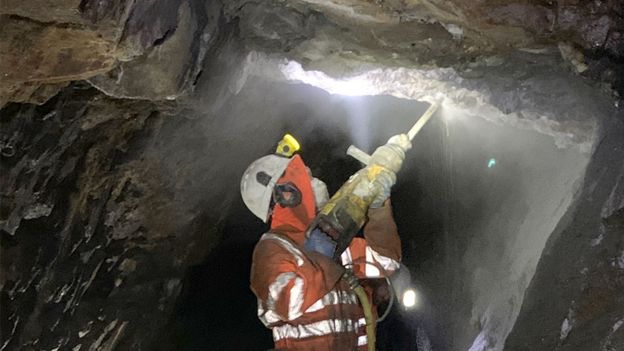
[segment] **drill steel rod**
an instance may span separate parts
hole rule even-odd
[[[407,134],[410,140],[410,141],[414,139],[415,135],[420,131],[433,115],[436,111],[438,108],[438,103],[433,103],[418,120],[408,132]]]
[[[438,104],[434,103],[429,107],[408,132],[407,134],[411,142],[415,136],[424,126],[438,109]],[[362,163],[368,165],[370,161],[371,156],[367,154],[363,151],[353,145],[350,145],[347,151],[347,155],[351,156]]]

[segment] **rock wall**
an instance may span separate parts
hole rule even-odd
[[[199,1],[171,2],[167,1],[133,2],[112,0],[102,1],[16,1],[10,0],[0,3],[0,107],[9,101],[20,102],[44,103],[70,82],[105,75],[95,79],[94,84],[111,95],[159,99],[174,98],[187,88],[198,73],[198,67],[211,43],[216,37],[220,7],[219,3],[206,4]]]
[[[573,70],[595,80],[603,81],[621,91],[624,87],[620,62],[624,54],[624,5],[617,0],[584,2],[517,1],[485,1],[469,5],[462,1],[387,1],[337,0],[327,1],[305,0],[254,2],[241,0],[232,2],[205,2],[190,0],[172,3],[164,0],[149,2],[55,0],[51,1],[30,0],[24,1],[7,0],[0,4],[0,78],[0,106],[10,101],[43,103],[71,81],[92,78],[92,83],[111,96],[157,99],[174,99],[189,89],[198,74],[207,49],[214,43],[221,23],[241,19],[243,38],[274,51],[290,51],[296,42],[309,37],[325,23],[330,23],[341,31],[350,33],[350,41],[369,49],[378,49],[373,60],[401,57],[403,62],[448,66],[462,66],[479,56],[521,49],[539,53],[557,46]]]
[[[543,350],[593,350],[610,351],[624,348],[624,332],[621,328],[624,322],[624,215],[622,199],[624,192],[621,185],[624,168],[624,116],[621,112],[604,123],[604,136],[594,154],[585,177],[585,185],[580,197],[550,238],[527,293],[515,327],[505,343],[505,350],[524,350],[528,348]]]
[[[189,164],[174,166],[169,156],[158,150],[181,142],[174,126],[181,121],[165,116],[166,107],[144,102],[112,100],[83,85],[73,85],[39,108],[31,105],[9,105],[2,113],[2,136],[11,138],[11,148],[4,147],[2,155],[2,234],[1,271],[2,349],[38,350],[43,349],[146,349],[156,338],[157,328],[168,318],[187,264],[202,257],[216,240],[213,236],[218,227],[218,216],[202,210],[203,201],[211,201],[211,194],[190,184],[188,179],[179,177],[178,173],[189,172]],[[200,177],[204,173],[195,167],[195,176]],[[202,152],[198,146],[193,152]]]
[[[622,84],[622,3],[617,1],[588,2],[490,1],[467,5],[459,1],[287,1],[246,2],[158,1],[147,2],[54,0],[4,1],[0,5],[0,106],[0,178],[1,272],[1,350],[22,349],[152,349],[170,316],[187,267],[203,259],[219,239],[222,216],[237,193],[238,173],[277,132],[256,116],[219,114],[241,90],[249,74],[248,50],[264,51],[270,58],[297,59],[307,69],[319,69],[336,79],[382,66],[373,79],[412,77],[401,86],[381,86],[380,91],[415,98],[431,95],[413,83],[427,83],[425,89],[446,91],[465,109],[486,101],[487,109],[474,112],[557,136],[564,143],[587,143],[587,153],[598,139],[581,197],[575,201],[550,238],[506,344],[508,349],[559,350],[616,350],[622,346],[621,254],[622,162]],[[578,106],[576,96],[597,98]],[[417,69],[441,74],[410,74]]]

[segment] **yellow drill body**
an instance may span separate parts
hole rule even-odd
[[[330,199],[322,208],[316,218],[311,228],[319,226],[322,228],[330,227],[335,232],[339,234],[335,240],[337,241],[336,254],[338,257],[349,244],[351,240],[365,223],[368,209],[379,191],[375,185],[375,180],[380,173],[384,171],[384,167],[377,165],[369,165],[351,176],[335,194]]]

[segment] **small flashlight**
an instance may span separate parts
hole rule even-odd
[[[410,309],[415,307],[418,303],[418,297],[416,291],[413,289],[407,289],[403,294],[402,299],[402,303],[405,308]]]

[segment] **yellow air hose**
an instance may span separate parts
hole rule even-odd
[[[373,313],[372,312],[372,306],[364,289],[361,285],[359,285],[353,289],[361,303],[364,313],[366,324],[366,330],[368,349],[370,351],[375,351],[376,341],[376,336],[375,327],[376,325]]]
[[[347,269],[344,276],[346,280],[359,299],[363,309],[366,325],[366,330],[368,350],[371,351],[376,351],[376,333],[375,328],[376,324],[374,316],[372,312],[372,306],[367,295],[365,290],[359,283],[358,279],[354,275],[351,270]]]

